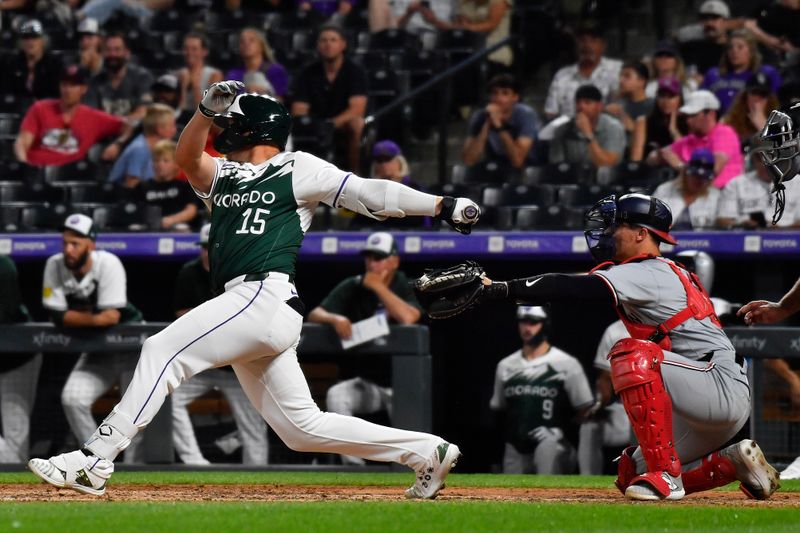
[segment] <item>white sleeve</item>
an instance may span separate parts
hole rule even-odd
[[[126,286],[127,286],[125,269],[118,257],[110,253],[103,253],[102,262],[98,273],[97,302],[98,309],[117,309],[127,306]]]
[[[553,115],[557,115],[561,113],[559,102],[559,93],[562,89],[560,80],[563,76],[563,69],[560,69],[555,75],[549,87],[543,109],[546,114]]]
[[[333,207],[343,207],[377,220],[384,220],[388,217],[401,218],[407,216],[435,216],[436,196],[418,191],[404,185],[386,179],[366,179],[351,175],[346,181],[338,198],[338,203]]]
[[[188,181],[194,192],[203,202],[208,210],[210,211],[212,207],[211,198],[222,168],[227,161],[221,158],[213,158],[216,168],[214,176],[208,193],[204,193],[199,191]]]
[[[493,410],[501,410],[505,409],[506,405],[503,389],[502,374],[502,366],[503,362],[501,359],[496,368],[494,383],[494,389],[492,398],[490,400],[490,408]]]
[[[49,258],[46,264],[43,277],[42,304],[46,309],[57,311],[68,311],[68,306],[63,287],[59,278],[58,269],[58,263],[61,259],[61,254]]]
[[[736,184],[735,179],[726,185],[722,190],[719,205],[718,217],[723,218],[727,218],[734,219],[737,223],[740,218],[738,212],[738,206]]]

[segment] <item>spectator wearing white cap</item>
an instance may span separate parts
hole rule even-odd
[[[2,70],[3,74],[0,78],[0,93],[8,93],[33,99],[57,98],[59,94],[59,77],[63,67],[61,60],[48,51],[47,40],[42,23],[35,19],[28,19],[21,24],[17,31],[19,52],[6,57],[2,64]]]
[[[421,319],[422,312],[405,274],[399,270],[400,261],[396,241],[390,233],[378,232],[369,235],[362,250],[365,273],[347,278],[338,284],[308,316],[308,322],[331,324],[340,338],[349,339],[352,335],[352,323],[380,314],[385,314],[390,324],[415,324]],[[360,359],[353,355],[348,355],[340,360],[340,376],[344,379],[329,389],[326,400],[327,411],[347,415],[363,415],[386,411],[391,416],[392,391],[386,365],[376,364],[375,358]],[[343,464],[365,464],[361,458],[342,456]]]
[[[210,463],[202,453],[193,428],[188,405],[199,397],[213,390],[220,391],[227,400],[237,427],[235,435],[226,436],[226,441],[237,441],[242,447],[242,461],[246,466],[266,465],[268,461],[268,444],[266,424],[246,397],[230,366],[220,368],[208,370],[183,383],[172,395],[172,418],[173,442],[176,452],[183,463],[190,465],[206,465]],[[184,264],[179,273],[175,284],[174,307],[176,317],[180,317],[213,297],[208,251],[211,224],[205,224],[200,231],[198,243],[200,248],[198,257]],[[233,452],[232,448],[223,448],[224,452]]]
[[[728,125],[720,123],[718,119],[719,101],[714,94],[706,90],[699,90],[689,94],[679,112],[685,116],[689,133],[668,146],[651,152],[646,160],[651,164],[667,164],[679,172],[685,167],[695,149],[706,148],[712,152],[715,160],[714,170],[715,176],[714,185],[720,189],[734,177],[742,173],[743,167],[743,159],[740,142],[736,131]]]
[[[680,29],[675,36],[679,43],[680,51],[683,58],[692,75],[705,73],[709,69],[718,64],[720,57],[725,51],[728,40],[728,31],[739,25],[740,21],[732,20],[730,10],[727,4],[721,0],[706,0],[700,6],[698,13],[699,23]]]
[[[549,340],[550,316],[543,307],[522,305],[517,308],[518,331],[522,344],[521,348],[499,361],[496,368],[493,394],[489,403],[491,410],[501,413],[505,447],[503,459],[503,474],[573,474],[577,464],[576,449],[578,433],[578,421],[587,414],[594,401],[588,381],[581,364],[577,359],[551,344]]]
[[[117,256],[107,251],[95,249],[96,231],[92,218],[81,214],[70,214],[62,225],[62,252],[49,257],[44,268],[42,303],[54,324],[60,327],[89,329],[110,327],[120,323],[141,321],[143,315],[128,301],[125,269]],[[132,377],[139,356],[134,352],[114,353],[82,353],[68,377],[62,391],[61,400],[70,427],[78,442],[85,442],[91,435],[96,425],[92,412],[92,404],[117,382],[124,391]],[[133,452],[125,451],[126,462],[135,462],[138,458],[135,438]]]
[[[89,74],[92,77],[99,74],[103,67],[102,42],[102,38],[98,21],[91,18],[85,18],[79,24],[77,28],[79,63]]]

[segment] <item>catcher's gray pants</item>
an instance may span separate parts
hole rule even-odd
[[[576,450],[569,442],[563,439],[545,439],[540,442],[533,453],[520,453],[511,443],[506,443],[503,461],[503,474],[544,474],[557,475],[574,473],[576,465]]]
[[[356,377],[337,383],[330,387],[326,395],[326,405],[329,412],[350,416],[376,413],[385,410],[391,418],[393,392],[391,388],[383,387],[360,377]],[[364,465],[364,460],[359,457],[344,455],[340,455],[343,464]]]
[[[2,420],[2,434],[0,434],[0,463],[16,463],[28,461],[30,426],[30,417],[35,399],[39,374],[42,362],[42,354],[39,353],[20,366],[0,374],[0,416]]]
[[[119,383],[120,391],[125,391],[131,381],[138,357],[133,351],[126,353],[82,353],[63,387],[61,398],[62,404],[69,425],[78,442],[84,443],[93,433],[97,425],[91,411],[93,403],[98,399],[116,383]],[[138,444],[142,436],[138,436],[126,450],[124,457],[126,463],[141,462]]]
[[[176,450],[183,463],[195,465],[209,463],[203,456],[196,439],[187,405],[210,390],[216,389],[223,393],[228,401],[242,441],[242,463],[248,465],[266,465],[268,461],[268,445],[266,425],[260,414],[250,403],[234,373],[230,371],[219,369],[209,369],[184,382],[173,392],[172,399],[173,442]]]
[[[691,463],[718,449],[738,432],[747,420],[750,413],[750,391],[745,368],[735,363],[734,354],[727,352],[717,353],[710,363],[694,361],[672,352],[664,351],[664,361],[660,369],[665,387],[672,401],[673,411],[673,435],[678,456],[685,469],[692,467]],[[638,447],[633,456],[639,473],[645,472],[646,468],[640,449]]]
[[[603,473],[603,447],[624,447],[633,441],[631,426],[623,406],[619,401],[604,407],[602,420],[591,420],[581,424],[579,436],[578,454],[579,474],[584,475],[599,475]]]

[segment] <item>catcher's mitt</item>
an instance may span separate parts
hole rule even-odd
[[[484,288],[483,280],[485,273],[482,267],[472,260],[444,269],[427,269],[423,275],[412,283],[419,300],[431,319],[442,319],[454,316],[463,312],[476,304]]]

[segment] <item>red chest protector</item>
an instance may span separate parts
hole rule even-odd
[[[649,325],[635,322],[626,315],[621,305],[617,306],[616,311],[631,337],[635,339],[651,341],[657,343],[663,350],[671,350],[670,332],[681,324],[691,318],[698,320],[710,318],[713,324],[721,328],[720,323],[708,294],[696,274],[686,271],[673,262],[649,254],[633,257],[619,264],[623,264],[651,259],[658,260],[668,265],[681,282],[686,294],[687,307],[678,312],[665,321],[657,325]],[[592,269],[590,273],[615,266],[614,262],[605,262]]]

